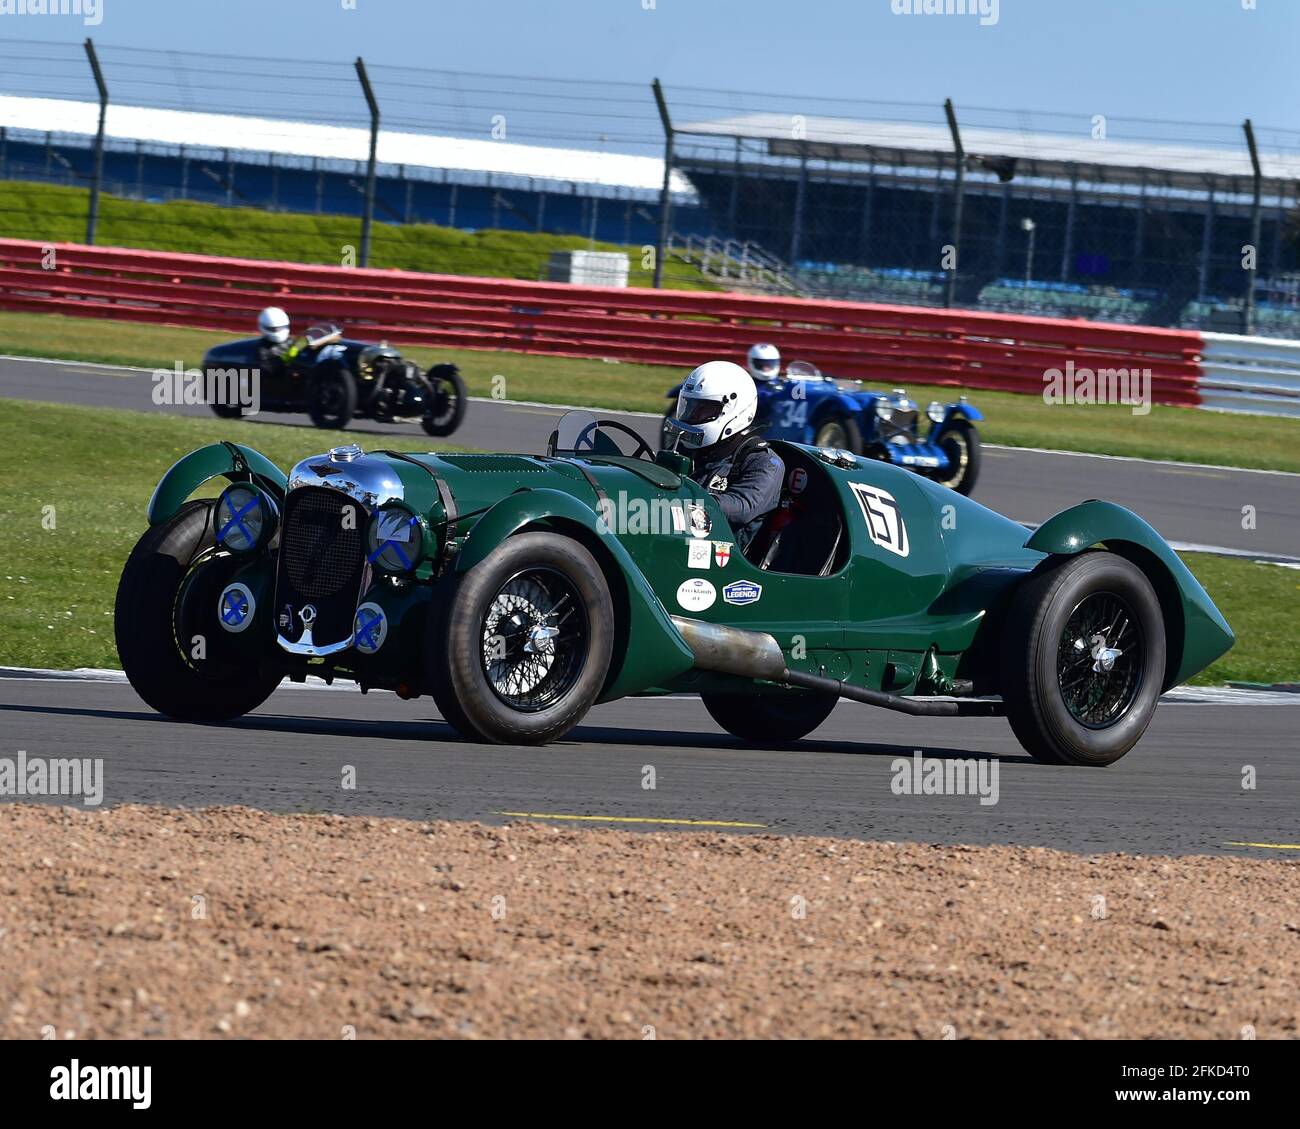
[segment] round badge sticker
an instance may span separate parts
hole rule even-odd
[[[701,611],[710,607],[716,602],[716,590],[710,582],[701,578],[693,578],[682,583],[677,590],[677,601],[684,609],[692,611]]]
[[[234,583],[227,586],[220,597],[218,605],[219,622],[226,631],[234,633],[241,633],[252,623],[256,613],[256,602],[252,593],[248,586],[242,583]]]
[[[368,602],[360,605],[357,610],[354,621],[354,638],[356,648],[364,654],[373,654],[382,646],[386,639],[388,627],[387,619],[382,608],[376,603]]]

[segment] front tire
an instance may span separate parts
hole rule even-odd
[[[941,436],[938,444],[950,458],[949,470],[935,476],[936,481],[965,496],[971,495],[979,475],[981,456],[980,442],[978,432],[971,423],[965,420],[956,420]]]
[[[1142,737],[1156,708],[1164,679],[1166,634],[1159,600],[1145,574],[1131,562],[1110,552],[1092,551],[1056,563],[1048,562],[1026,580],[1014,597],[1003,634],[1002,694],[1011,726],[1023,747],[1039,761],[1080,766],[1105,766],[1118,760]]]
[[[192,579],[191,563],[215,544],[212,516],[215,500],[187,502],[170,521],[148,530],[135,546],[124,568],[116,594],[114,627],[118,653],[129,682],[142,699],[157,712],[179,720],[208,722],[228,720],[246,714],[261,705],[279,684],[280,676],[263,676],[245,664],[214,664],[212,673],[203,673],[184,658],[178,640],[177,614],[183,584]],[[211,622],[197,625],[210,650],[220,645],[216,614],[218,587],[207,603],[212,609]],[[179,634],[188,642],[193,624]]]
[[[357,389],[352,375],[341,368],[330,367],[318,372],[312,377],[307,393],[307,403],[309,416],[316,427],[324,429],[345,429],[352,418],[357,408]]]
[[[442,437],[453,434],[463,422],[467,404],[467,389],[456,365],[444,364],[435,367],[429,378],[431,384],[436,388],[434,405],[421,421],[423,429],[429,436]]]
[[[830,715],[839,700],[833,695],[807,693],[782,693],[765,695],[702,694],[702,700],[709,714],[727,732],[745,741],[760,743],[797,741],[817,729]]]
[[[454,581],[429,621],[430,688],[443,717],[467,739],[497,743],[541,745],[559,739],[581,721],[603,688],[611,659],[614,624],[614,608],[602,571],[590,552],[573,539],[552,533],[532,532],[509,537],[484,560]]]

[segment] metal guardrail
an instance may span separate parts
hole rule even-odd
[[[336,321],[358,333],[410,344],[610,358],[688,368],[717,357],[738,357],[760,336],[838,376],[895,384],[935,384],[1043,395],[1045,373],[1070,365],[1099,369],[1150,368],[1153,399],[1160,403],[1197,406],[1205,345],[1200,333],[983,312],[718,292],[613,288],[315,265],[21,240],[0,240],[0,308],[248,332],[263,305],[282,305],[297,322]]]
[[[1287,416],[1300,418],[1300,341],[1293,341],[1205,332],[1199,385],[1203,407],[1228,411]]]

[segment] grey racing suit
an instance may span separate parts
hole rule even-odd
[[[692,474],[693,480],[713,494],[738,539],[738,547],[742,551],[758,530],[764,516],[778,507],[784,476],[784,463],[767,443],[752,436],[721,456],[698,462]]]

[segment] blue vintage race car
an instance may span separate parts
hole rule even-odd
[[[768,381],[756,381],[759,399],[757,420],[769,438],[829,448],[839,448],[912,470],[966,495],[971,495],[979,473],[980,443],[975,423],[984,417],[961,396],[954,404],[931,403],[924,414],[930,425],[924,437],[920,434],[921,414],[917,405],[900,388],[888,393],[869,391],[858,381],[839,380],[825,376],[809,362],[792,361],[783,377]],[[667,393],[674,406],[680,386]]]

